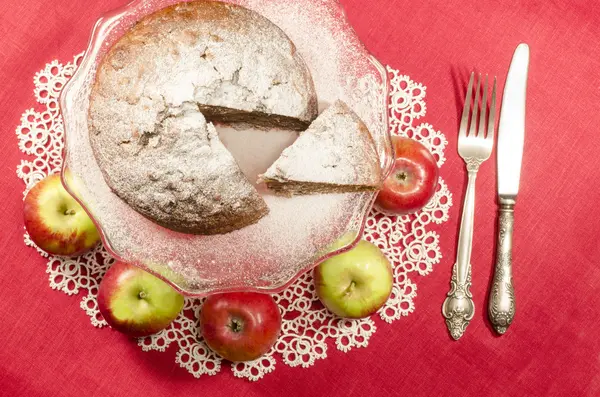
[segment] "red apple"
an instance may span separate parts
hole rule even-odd
[[[76,200],[66,191],[61,182],[59,174],[53,174],[38,182],[28,193],[24,201],[24,221],[25,227],[32,241],[43,250],[53,255],[80,255],[95,246],[99,240],[99,234],[93,222]]]
[[[168,284],[151,274],[135,266],[121,262],[116,262],[109,269],[100,284],[98,296],[98,307],[105,320],[113,328],[132,337],[142,337],[156,333],[165,328],[177,317],[184,305],[184,298]]]
[[[368,317],[384,305],[391,293],[393,285],[393,276],[392,267],[388,259],[378,247],[362,239],[353,249],[327,259],[315,268],[314,273],[315,286],[317,295],[327,309],[338,316],[348,318],[359,318]],[[343,238],[339,243],[340,247],[345,245]]]
[[[374,205],[383,212],[399,215],[403,215],[415,212],[424,207],[434,195],[437,188],[439,171],[436,160],[429,150],[419,142],[409,138],[394,136],[392,140],[395,151],[395,164],[394,169],[384,182]]]
[[[200,330],[206,343],[211,349],[224,358],[233,362],[255,360],[269,351],[276,341],[279,335],[281,327],[281,315],[277,305],[271,296],[259,293],[247,293],[236,293],[218,294],[210,296],[204,302],[200,316]]]

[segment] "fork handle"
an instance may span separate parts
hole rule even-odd
[[[466,280],[470,265],[474,227],[475,199],[475,189],[477,172],[481,161],[475,160],[467,159],[468,181],[464,199],[460,226],[456,260],[458,268],[458,281],[464,283]]]
[[[491,323],[498,334],[504,334],[513,321],[515,312],[515,299],[512,275],[512,248],[514,217],[514,200],[501,200],[499,208],[498,226],[498,235],[496,261],[492,287],[490,293],[488,309],[488,316]]]
[[[477,159],[467,158],[466,161],[468,173],[468,181],[463,206],[457,251],[457,257],[453,268],[451,282],[451,288],[447,295],[442,307],[442,313],[446,320],[446,324],[452,337],[457,340],[463,335],[467,327],[474,315],[475,308],[470,290],[471,284],[471,266],[470,262],[472,243],[474,221],[475,199],[475,184],[477,171],[481,162]]]

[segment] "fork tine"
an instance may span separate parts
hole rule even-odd
[[[468,135],[473,137],[476,136],[476,128],[478,111],[479,101],[479,97],[481,78],[481,74],[478,75],[477,85],[474,102],[472,115],[471,116],[470,127]]]
[[[493,141],[494,139],[494,134],[496,107],[496,77],[494,77],[494,82],[492,92],[492,96],[491,100],[489,117],[487,133],[487,139]]]
[[[474,78],[474,72],[472,72],[470,78],[467,89],[461,120],[459,131],[459,137],[465,137],[467,132],[468,122],[468,118],[470,109],[470,105],[472,94],[472,90]]]
[[[477,137],[484,138],[486,130],[485,125],[485,120],[487,109],[488,84],[488,76],[486,75],[484,84],[484,88],[480,113],[479,127]]]

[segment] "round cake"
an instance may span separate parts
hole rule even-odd
[[[238,122],[300,130],[304,130],[317,115],[317,100],[311,76],[304,62],[285,33],[266,18],[244,7],[213,1],[195,1],[171,6],[145,17],[115,43],[99,65],[90,98],[89,119],[90,140],[96,158],[109,187],[135,210],[164,226],[177,231],[205,234],[224,233],[254,223],[268,212],[266,205],[252,184],[247,181],[231,155],[221,143],[211,121]]]

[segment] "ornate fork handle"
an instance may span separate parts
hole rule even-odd
[[[466,161],[468,173],[468,182],[463,207],[457,252],[457,260],[453,267],[451,282],[451,288],[447,295],[442,308],[442,312],[446,320],[447,326],[452,337],[456,340],[462,336],[473,317],[475,309],[470,290],[471,284],[471,266],[470,262],[472,243],[474,220],[475,198],[475,185],[476,175],[482,160],[474,158],[469,158],[464,160]]]
[[[489,299],[488,316],[495,330],[500,334],[504,334],[512,322],[515,314],[515,296],[513,287],[512,272],[512,241],[514,218],[514,200],[501,200],[499,210],[498,229],[498,239],[495,270],[492,286]]]

